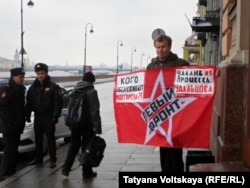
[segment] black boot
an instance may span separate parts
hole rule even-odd
[[[0,182],[5,180],[6,178],[6,176],[0,175]]]

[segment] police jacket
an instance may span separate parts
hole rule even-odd
[[[9,83],[4,85],[0,87],[0,132],[4,133],[13,134],[20,134],[23,132],[25,125],[25,113],[24,109],[25,103],[25,86],[16,84],[12,78],[9,81]]]
[[[171,52],[170,53],[167,59],[164,61],[159,60],[159,58],[158,57],[154,58],[152,58],[151,62],[147,67],[147,69],[153,69],[162,68],[178,66],[186,66],[191,65],[185,60],[180,58],[179,59],[177,55]]]
[[[83,116],[81,124],[83,125],[83,130],[84,134],[88,134],[88,130],[91,129],[97,134],[101,134],[102,132],[101,122],[100,111],[100,105],[98,96],[97,91],[93,86],[93,84],[89,82],[83,81],[82,82],[78,82],[76,86],[73,88],[76,90],[85,90],[84,88],[90,87],[88,88],[91,88],[87,90],[86,97],[86,103],[84,103],[82,108],[83,112]]]
[[[43,81],[45,82],[40,83],[38,79],[35,79],[35,80],[32,84],[28,90],[26,100],[27,100],[26,107],[26,116],[29,117],[32,111],[35,113],[35,117],[37,115],[47,115],[51,117],[52,118],[56,118],[60,117],[62,106],[62,96],[60,87],[56,84],[54,82],[50,81],[50,76],[46,76],[48,77]]]

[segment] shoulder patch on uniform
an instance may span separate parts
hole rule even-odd
[[[44,91],[50,91],[50,87],[48,87],[44,89],[46,90]]]
[[[7,93],[8,92],[2,92],[1,97],[1,98],[5,98]]]

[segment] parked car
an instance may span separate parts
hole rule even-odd
[[[31,117],[31,121],[30,123],[26,122],[25,128],[23,133],[21,136],[21,141],[18,149],[19,153],[22,153],[31,152],[35,150],[35,144],[34,125],[34,113],[32,113]],[[69,128],[65,125],[64,120],[67,109],[68,94],[67,89],[60,85],[63,96],[63,107],[62,112],[57,124],[56,123],[56,128],[55,135],[56,139],[60,138],[64,138],[65,143],[70,141],[71,133]],[[44,136],[44,154],[46,154],[48,150],[48,146],[46,136]],[[0,133],[0,154],[2,154],[4,148],[2,140],[2,133]],[[28,90],[29,86],[26,86],[26,91]]]
[[[10,81],[8,79],[2,78],[0,80],[0,86],[2,86],[4,84],[8,83]]]

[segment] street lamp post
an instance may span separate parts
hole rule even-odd
[[[140,69],[142,69],[142,57],[144,56],[144,52],[141,52],[140,65]]]
[[[19,54],[21,54],[21,67],[24,68],[24,59],[23,57],[25,53],[26,55],[26,52],[24,48],[23,35],[24,37],[23,24],[23,0],[21,0],[21,49]],[[27,4],[30,8],[34,6],[34,3],[30,0]]]
[[[118,40],[117,43],[117,69],[116,73],[118,74],[119,72],[118,67],[119,63],[118,65],[119,62],[118,59],[119,61],[119,46],[123,46],[123,42],[120,40]]]
[[[86,69],[86,51],[87,37],[87,27],[90,25],[91,26],[90,33],[93,33],[94,32],[93,27],[94,26],[90,23],[87,23],[85,26],[85,41],[84,56],[84,65],[83,72],[85,75]]]
[[[148,60],[151,58],[148,54],[147,59],[147,66],[148,64]]]
[[[133,53],[136,52],[136,48],[134,47],[133,46],[131,53],[131,73],[133,70]]]

